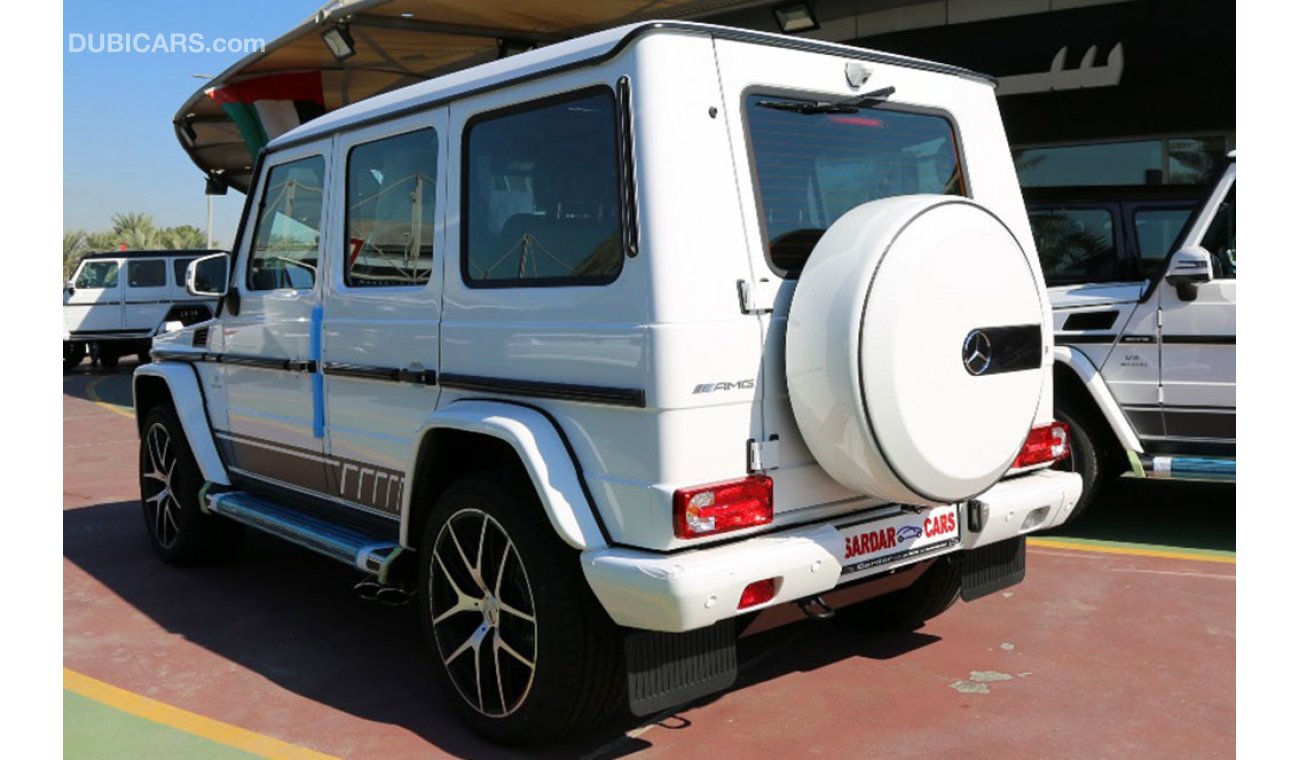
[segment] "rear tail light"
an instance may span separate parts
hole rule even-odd
[[[1068,457],[1070,453],[1069,442],[1069,427],[1066,423],[1055,421],[1049,425],[1032,428],[1020,453],[1011,465],[1013,469],[1060,461]]]
[[[743,591],[736,609],[743,609],[767,602],[774,598],[776,591],[776,578],[768,579],[754,582],[748,585]]]
[[[679,538],[692,538],[726,532],[771,523],[773,519],[773,507],[772,503],[773,483],[770,477],[756,475],[741,480],[677,490],[673,498],[674,533]]]

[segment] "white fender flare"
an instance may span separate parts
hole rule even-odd
[[[556,424],[544,413],[521,405],[491,401],[467,400],[455,402],[425,418],[416,432],[415,441],[422,441],[428,432],[438,429],[455,430],[495,437],[511,445],[528,473],[548,518],[556,532],[563,541],[578,550],[603,548],[607,542],[585,491],[573,456]],[[412,509],[412,487],[404,490],[401,518],[400,544],[410,546],[409,528]],[[415,478],[420,446],[415,446],[407,471]]]
[[[1067,346],[1054,346],[1054,361],[1068,367],[1081,381],[1104,418],[1116,435],[1121,445],[1128,450],[1141,453],[1143,448],[1139,439],[1094,365],[1083,352]]]
[[[145,376],[161,378],[167,386],[175,410],[203,477],[207,481],[229,487],[230,481],[215,444],[206,413],[206,406],[197,375],[193,368],[185,364],[170,362],[155,362],[141,365],[135,371],[132,384],[133,398],[133,407],[138,410],[138,389],[140,378]]]

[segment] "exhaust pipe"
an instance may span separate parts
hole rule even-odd
[[[361,598],[368,601],[375,601],[388,606],[402,606],[410,602],[413,595],[412,591],[395,586],[382,584],[371,579],[365,579],[353,585],[353,591]]]

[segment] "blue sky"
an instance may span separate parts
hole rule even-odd
[[[174,113],[189,95],[204,84],[192,74],[217,74],[241,58],[243,54],[174,52],[128,53],[70,52],[69,34],[94,36],[102,33],[201,34],[207,39],[260,37],[269,42],[311,15],[325,0],[131,0],[125,3],[96,0],[65,0],[62,42],[64,71],[64,229],[107,230],[113,213],[129,211],[150,213],[160,226],[190,224],[204,230],[207,216],[203,177],[176,141],[171,122]],[[223,246],[232,244],[244,196],[232,190],[228,195],[214,198],[214,235]]]

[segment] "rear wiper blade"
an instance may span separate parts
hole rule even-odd
[[[769,100],[759,101],[757,105],[768,108],[805,114],[842,113],[853,113],[862,108],[888,99],[897,90],[892,85],[854,98],[848,101],[834,102],[819,101],[815,102],[797,101],[779,101]]]

